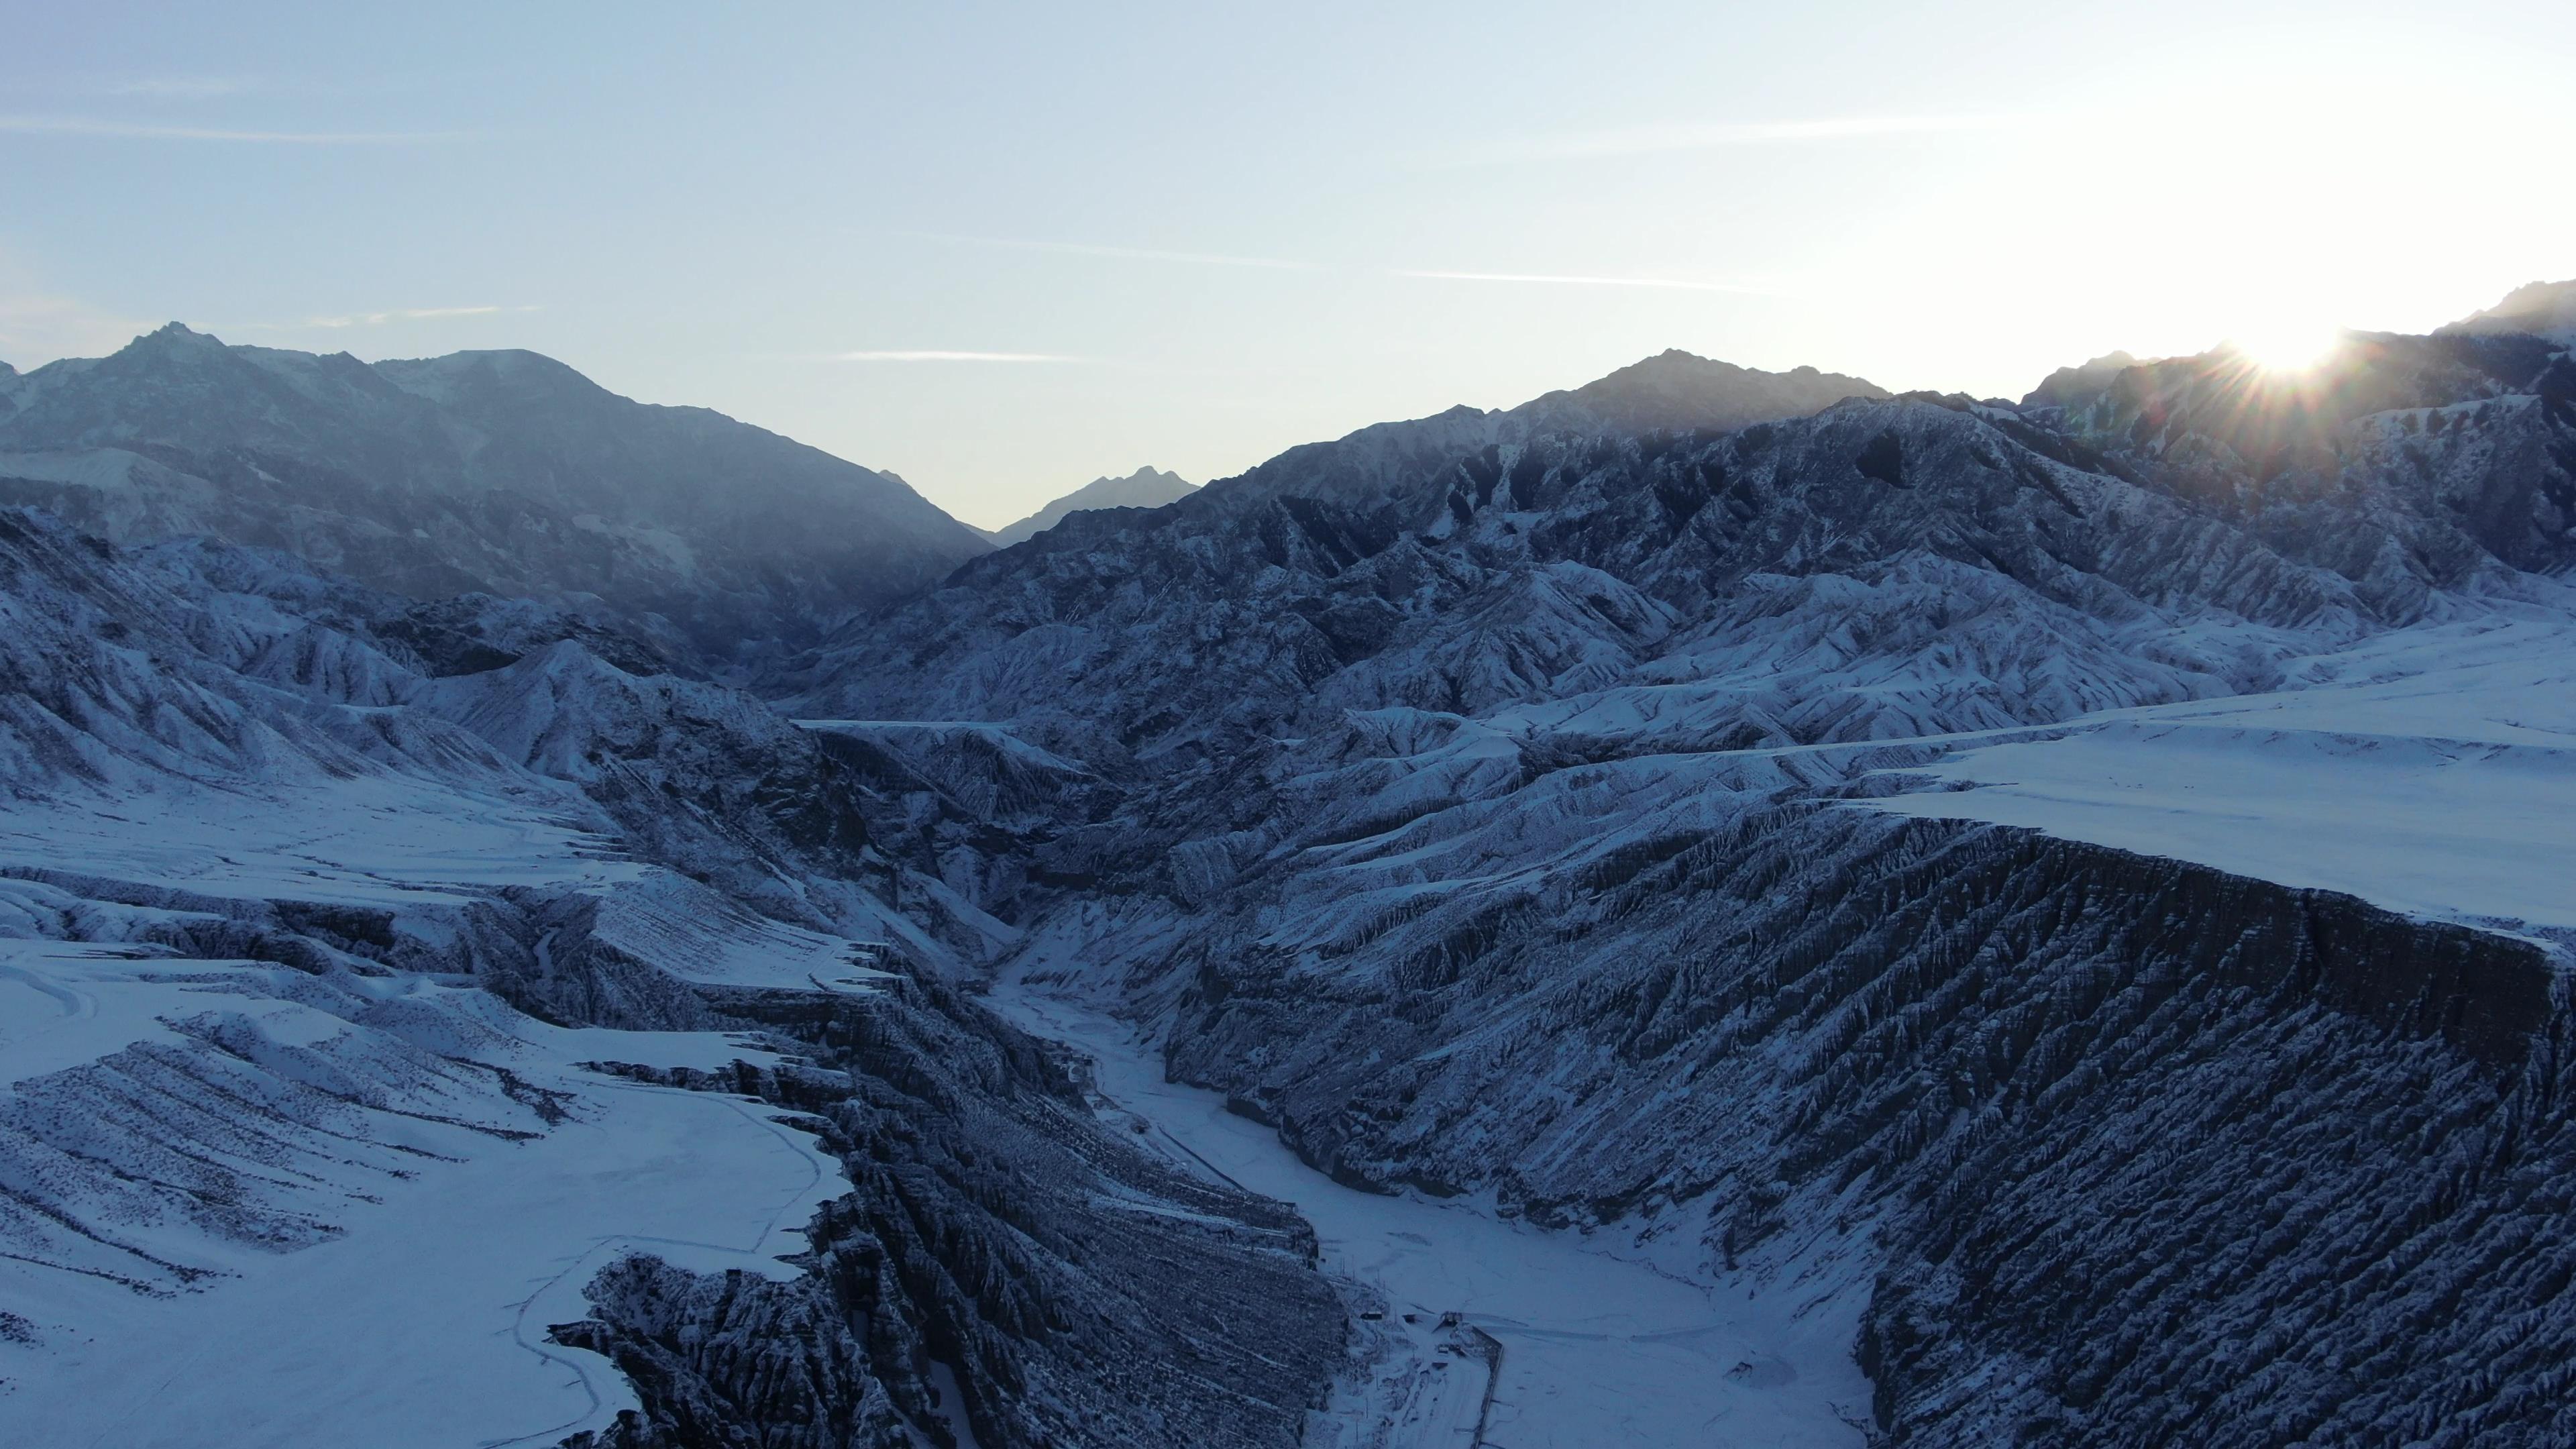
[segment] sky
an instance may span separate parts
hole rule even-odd
[[[1154,464],[1199,480],[1236,474],[1288,446],[1454,405],[1507,406],[1673,347],[1773,370],[1807,363],[1891,386],[2019,397],[2050,370],[2116,349],[2154,356],[2352,328],[2423,331],[2533,280],[2576,277],[2576,187],[2567,184],[2564,105],[2576,67],[2576,4],[2549,3],[1726,3],[1161,5],[159,4],[0,2],[0,361],[99,355],[170,319],[240,342],[383,358],[526,346],[644,402],[702,404],[894,473],[964,520],[996,527],[1093,478]]]

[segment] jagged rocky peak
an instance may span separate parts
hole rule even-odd
[[[2519,333],[2543,337],[2566,346],[2576,347],[2576,278],[2553,282],[2532,282],[2515,289],[2495,306],[2442,326],[2436,335],[2487,335]]]
[[[990,533],[996,544],[1007,546],[1049,529],[1070,513],[1108,508],[1158,508],[1197,491],[1199,487],[1176,474],[1145,465],[1124,478],[1100,477],[1079,489],[1053,501],[1031,515]]]

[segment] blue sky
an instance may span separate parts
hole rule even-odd
[[[1299,6],[43,5],[17,0],[0,77],[0,361],[97,354],[173,317],[232,340],[380,357],[531,346],[645,401],[702,403],[902,475],[961,518],[997,525],[1092,477],[1154,463],[1201,479],[1237,472],[1288,445],[1454,404],[1507,405],[1672,346],[1774,369],[1806,362],[1895,386],[2019,395],[2050,368],[2118,347],[2151,354],[2331,325],[2422,329],[2538,278],[2576,276],[2576,188],[2566,184],[2564,103],[2576,65],[2576,5],[2550,4],[1506,4]]]

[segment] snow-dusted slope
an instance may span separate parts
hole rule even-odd
[[[1199,487],[1173,474],[1147,466],[1123,478],[1101,477],[1065,496],[1057,498],[1033,514],[994,531],[990,535],[994,542],[1006,547],[1052,527],[1069,513],[1106,508],[1157,508],[1193,493]]]

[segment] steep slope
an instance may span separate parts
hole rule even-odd
[[[61,361],[15,379],[0,427],[0,501],[40,504],[126,543],[193,534],[286,550],[361,581],[428,601],[473,592],[582,603],[709,667],[754,670],[771,651],[814,639],[855,611],[923,587],[987,545],[898,481],[703,409],[648,406],[608,393],[569,368],[530,352],[487,352],[367,365],[353,358],[226,345],[173,323],[106,359]]]
[[[1068,513],[1105,508],[1157,508],[1193,493],[1199,487],[1173,474],[1146,466],[1123,478],[1101,477],[1067,495],[1054,500],[1033,514],[989,534],[997,545],[1009,546],[1054,526]]]

